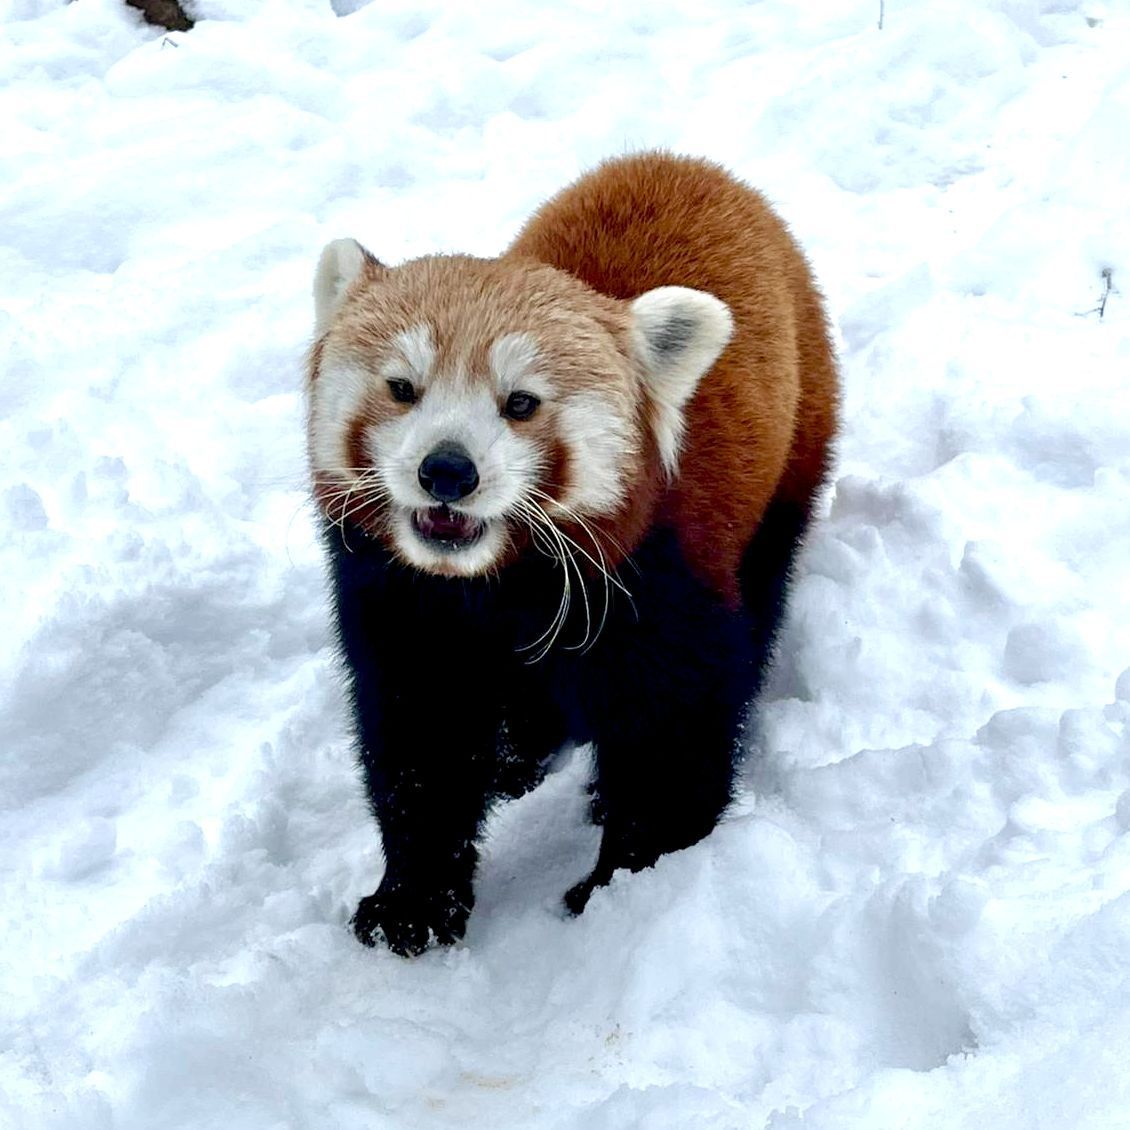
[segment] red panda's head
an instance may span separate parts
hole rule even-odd
[[[664,286],[626,303],[598,294],[570,275],[531,261],[437,255],[386,268],[353,240],[337,240],[322,253],[315,279],[316,337],[309,368],[309,450],[317,502],[331,522],[353,521],[411,566],[439,575],[472,576],[497,570],[532,543],[552,554],[555,536],[578,539],[610,565],[632,548],[650,521],[666,479],[676,470],[686,402],[730,339],[732,321],[727,307],[708,293]]]

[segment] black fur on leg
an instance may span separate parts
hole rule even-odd
[[[793,569],[810,517],[808,508],[794,503],[776,501],[771,503],[743,555],[739,570],[739,580],[743,604],[751,626],[754,654],[757,658],[757,677],[751,689],[751,698],[760,692],[771,664],[777,635],[784,613]]]
[[[493,795],[504,798],[518,798],[541,783],[552,760],[568,741],[569,735],[565,721],[552,702],[544,696],[533,701],[525,697],[507,704],[497,743],[497,761],[493,787]]]
[[[729,803],[744,714],[762,657],[755,652],[750,623],[743,612],[730,610],[688,571],[672,534],[658,531],[638,551],[639,576],[632,585],[638,618],[618,618],[598,644],[582,678],[583,698],[596,751],[594,802],[603,815],[604,830],[597,864],[589,878],[569,892],[566,905],[575,913],[582,909],[593,887],[604,885],[619,867],[637,871],[653,864],[660,855],[694,844],[710,832]]]

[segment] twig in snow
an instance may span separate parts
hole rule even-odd
[[[1100,273],[1104,284],[1104,289],[1097,306],[1087,311],[1079,312],[1077,316],[1087,316],[1093,313],[1098,313],[1100,320],[1103,318],[1108,298],[1114,291],[1112,280],[1114,270],[1110,267],[1104,267]]]
[[[1105,313],[1107,300],[1112,291],[1112,268],[1107,267],[1102,270],[1102,277],[1104,281],[1104,290],[1098,308],[1100,321]]]
[[[883,30],[884,26],[885,6],[885,0],[879,0],[879,9],[878,30]]]

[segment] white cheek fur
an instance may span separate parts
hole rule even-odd
[[[558,409],[561,435],[570,453],[572,480],[570,488],[561,500],[563,504],[583,514],[601,514],[613,511],[624,498],[624,466],[626,457],[634,451],[634,439],[630,426],[607,396],[595,392],[575,394],[563,400]]]
[[[372,378],[362,367],[347,363],[331,361],[323,364],[311,388],[310,421],[310,452],[315,471],[349,474],[349,456],[346,444],[347,424],[358,416],[362,409],[366,393]]]

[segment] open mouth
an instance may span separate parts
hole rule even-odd
[[[416,534],[431,547],[446,552],[455,552],[469,547],[479,540],[486,528],[486,523],[469,515],[455,511],[443,505],[413,511],[412,526]]]

